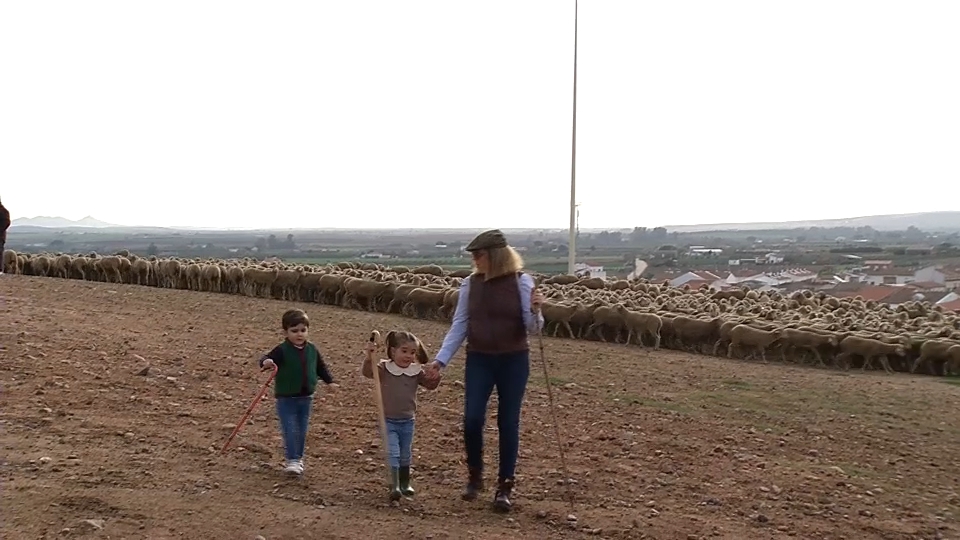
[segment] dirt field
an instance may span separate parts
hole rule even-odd
[[[305,478],[285,479],[278,470],[282,452],[271,397],[262,402],[226,457],[215,455],[264,380],[254,360],[278,342],[278,320],[288,303],[224,295],[7,275],[0,277],[0,425],[3,538],[267,538],[482,538],[819,539],[892,539],[957,538],[960,387],[943,378],[837,372],[738,362],[621,346],[548,339],[546,344],[571,472],[576,481],[578,527],[565,525],[567,512],[540,361],[535,359],[523,417],[516,509],[510,516],[495,515],[489,508],[496,458],[495,406],[491,408],[487,441],[487,491],[481,501],[464,503],[458,497],[465,476],[460,428],[462,351],[437,392],[422,394],[415,444],[415,498],[392,508],[387,501],[370,384],[357,374],[357,354],[370,329],[409,328],[435,352],[446,325],[308,304],[303,306],[312,317],[311,338],[322,348],[340,387],[322,387],[308,437]]]

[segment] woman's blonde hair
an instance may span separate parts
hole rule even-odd
[[[514,274],[522,270],[524,266],[524,262],[521,255],[511,246],[488,249],[484,250],[488,259],[488,271],[484,277],[484,281],[511,274]],[[473,274],[479,274],[475,266]]]

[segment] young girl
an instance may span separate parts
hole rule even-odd
[[[334,382],[317,347],[308,340],[309,319],[303,310],[295,309],[284,312],[281,322],[285,340],[260,359],[259,363],[262,370],[278,369],[274,382],[274,389],[278,418],[285,451],[285,472],[296,475],[304,473],[303,458],[313,396],[319,378],[329,385]]]
[[[429,361],[428,356],[419,339],[410,332],[392,331],[387,334],[385,343],[388,359],[380,360],[375,368],[379,370],[379,375],[386,427],[392,485],[389,499],[396,501],[402,496],[414,496],[414,490],[410,482],[410,469],[418,387],[423,386],[429,390],[437,389],[440,379],[428,380],[421,366]],[[365,378],[373,378],[373,355],[377,348],[376,343],[367,342],[366,355],[360,370]]]

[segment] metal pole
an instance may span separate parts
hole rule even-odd
[[[568,274],[575,275],[576,251],[576,230],[577,226],[576,195],[576,113],[577,81],[577,36],[578,24],[577,20],[578,10],[578,0],[575,0],[575,31],[574,54],[573,102],[572,146],[571,165],[570,202],[570,211],[568,263]]]

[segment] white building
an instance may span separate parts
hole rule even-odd
[[[913,275],[914,281],[925,282],[932,282],[942,284],[949,290],[955,290],[960,289],[960,272],[953,270],[944,268],[941,266],[931,266],[916,271]]]
[[[864,272],[860,282],[868,283],[875,285],[902,285],[916,281],[914,272],[906,269],[888,268],[868,271]],[[933,281],[928,278],[921,281]]]
[[[687,284],[694,283],[699,287],[702,283],[707,283],[710,287],[718,290],[724,286],[723,278],[708,271],[689,271],[669,280],[669,284],[674,287],[682,287]]]
[[[648,263],[640,258],[635,258],[634,264],[634,268],[628,275],[626,280],[630,281],[639,279],[648,268]]]
[[[605,280],[607,276],[602,266],[593,266],[583,263],[575,263],[574,270],[575,268],[575,274],[579,277],[600,278]]]

